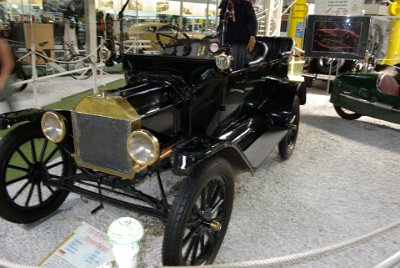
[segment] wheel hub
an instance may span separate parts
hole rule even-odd
[[[206,209],[205,211],[201,211],[201,220],[200,218],[201,228],[199,228],[203,231],[207,231],[211,230],[217,232],[215,231],[220,231],[222,227],[222,225],[219,220],[215,219],[212,219],[212,213],[211,209]]]
[[[32,166],[29,173],[29,179],[30,183],[37,184],[39,184],[42,180],[48,176],[48,173],[46,168],[42,163],[38,162],[33,165]]]
[[[222,226],[220,222],[214,219],[214,221],[213,219],[209,225],[209,228],[216,232],[221,230],[222,228]]]

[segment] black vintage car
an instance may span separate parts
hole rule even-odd
[[[287,79],[288,61],[294,47],[294,40],[283,37],[258,37],[255,51],[241,62],[231,56],[236,45],[224,42],[223,34],[192,41],[185,33],[177,31],[170,34],[164,31],[159,36],[170,37],[171,41],[160,46],[164,49],[160,54],[121,54],[127,82],[124,87],[83,98],[72,111],[30,109],[0,115],[0,124],[2,129],[14,127],[0,140],[0,216],[7,220],[18,223],[30,223],[42,218],[57,209],[71,192],[136,211],[160,218],[166,222],[162,254],[163,265],[191,265],[211,263],[216,256],[228,227],[234,199],[234,169],[253,172],[278,143],[281,158],[287,159],[294,151],[299,125],[299,105],[306,103],[306,89],[303,83],[292,82]],[[185,180],[172,204],[168,200],[160,171],[170,169]],[[160,191],[159,196],[151,196],[135,188],[144,180],[153,175],[157,177]],[[224,26],[225,7],[221,9],[221,22]]]

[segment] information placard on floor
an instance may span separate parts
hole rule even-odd
[[[110,262],[114,260],[114,257],[112,253],[112,245],[106,240],[106,233],[86,223],[81,224],[74,232],[70,234],[39,264],[40,267],[57,268],[94,268]]]

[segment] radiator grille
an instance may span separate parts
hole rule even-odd
[[[77,113],[72,113],[75,144],[75,151],[80,162],[89,164],[99,168],[99,169],[104,168],[118,172],[127,174],[131,173],[132,161],[127,153],[126,144],[128,136],[131,132],[131,122],[128,120],[115,119],[106,117],[92,115]]]

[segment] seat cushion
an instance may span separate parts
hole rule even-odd
[[[396,96],[400,96],[400,89],[399,84],[395,77],[389,74],[385,73],[384,73],[379,77],[378,86],[378,90],[382,93],[387,95]]]

